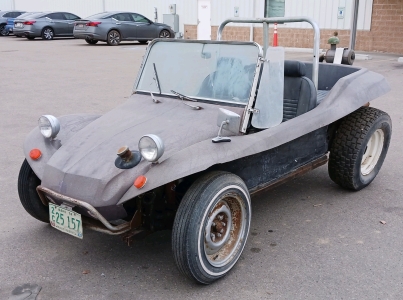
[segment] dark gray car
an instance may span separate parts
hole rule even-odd
[[[144,43],[155,38],[173,38],[175,34],[171,27],[165,24],[153,22],[140,14],[129,12],[115,12],[106,12],[97,14],[89,17],[85,20],[80,20],[75,23],[74,32],[74,37],[84,39],[90,44],[95,44],[99,41],[107,42],[108,44],[113,46],[117,45],[122,41],[131,41],[136,40],[142,43]]]
[[[55,37],[72,37],[73,35],[74,21],[80,19],[80,17],[74,14],[66,12],[44,12],[35,14],[23,19],[16,19],[14,22],[14,34],[19,35],[23,35],[29,39],[33,39],[37,37],[41,37],[46,40],[51,40]]]
[[[3,36],[7,35],[7,33],[5,29],[7,24],[7,20],[10,18],[16,18],[25,12],[26,11],[14,10],[12,11],[0,11],[0,35]]]

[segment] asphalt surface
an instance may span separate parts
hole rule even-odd
[[[133,42],[116,47],[110,47],[103,44],[89,46],[82,40],[67,39],[48,41],[4,37],[0,39],[0,126],[1,130],[0,151],[0,299],[7,299],[25,284],[36,284],[42,287],[37,299],[306,299],[403,299],[403,187],[402,183],[403,147],[402,139],[403,125],[403,64],[397,63],[397,55],[371,54],[372,60],[356,61],[355,65],[381,73],[386,77],[393,90],[370,104],[389,113],[394,124],[390,149],[379,175],[371,185],[359,192],[352,192],[341,189],[329,179],[325,165],[280,187],[252,198],[253,216],[250,235],[241,259],[228,275],[210,286],[201,286],[182,276],[176,268],[172,257],[170,231],[155,233],[129,247],[118,238],[86,230],[83,240],[76,239],[34,219],[26,213],[19,201],[17,190],[17,177],[23,159],[22,144],[27,133],[37,125],[38,117],[43,114],[63,115],[74,113],[104,113],[126,100],[130,93],[146,47]],[[310,59],[308,53],[286,53],[288,58]]]

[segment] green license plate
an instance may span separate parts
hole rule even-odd
[[[49,202],[49,212],[50,222],[51,226],[61,231],[74,236],[81,239],[83,238],[83,232],[81,215],[75,212],[56,205]]]

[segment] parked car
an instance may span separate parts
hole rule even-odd
[[[9,34],[13,34],[14,33],[14,22],[15,18],[8,18],[7,24],[5,30],[8,31]],[[18,19],[24,19],[30,16],[31,15],[39,13],[40,12],[28,12],[24,13],[19,16],[18,15]],[[18,35],[14,34],[14,35],[18,37],[22,37],[22,35]]]
[[[1,36],[5,36],[9,34],[9,28],[6,28],[7,24],[9,19],[13,19],[19,16],[24,13],[26,13],[24,11],[14,10],[10,11],[0,11],[0,34]]]
[[[26,211],[40,221],[47,222],[60,231],[82,239],[85,230],[90,229],[121,236],[128,242],[136,234],[172,228],[172,248],[175,262],[182,273],[201,283],[208,284],[227,274],[239,258],[246,244],[251,220],[251,195],[292,179],[327,162],[330,178],[343,188],[357,191],[369,185],[379,172],[387,153],[391,136],[391,119],[387,113],[368,106],[368,102],[390,91],[383,75],[362,68],[332,64],[320,64],[317,59],[319,51],[319,27],[315,24],[315,42],[313,62],[284,61],[284,49],[276,47],[267,50],[252,42],[155,39],[148,46],[129,100],[104,115],[77,114],[58,117],[44,115],[39,118],[39,126],[31,131],[23,143],[25,158],[18,177],[19,198]],[[277,22],[294,22],[302,18],[276,18]]]
[[[79,20],[75,22],[74,33],[74,37],[84,39],[89,44],[95,44],[99,41],[107,42],[109,45],[114,46],[119,45],[121,41],[131,41],[136,40],[142,43],[144,43],[155,38],[175,38],[175,33],[170,26],[160,23],[155,23],[140,14],[129,12],[118,12],[107,12],[101,13],[91,16],[84,20]]]
[[[37,37],[41,37],[45,40],[51,40],[55,37],[73,37],[74,21],[81,18],[76,15],[71,13],[65,12],[43,12],[41,13],[33,14],[24,19],[18,18],[14,20],[14,34],[21,35],[25,36],[28,39],[34,39]]]

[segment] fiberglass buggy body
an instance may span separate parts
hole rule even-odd
[[[367,106],[368,102],[387,92],[389,87],[383,76],[368,70],[349,66],[318,63],[319,31],[315,23],[308,18],[290,19],[260,19],[267,31],[267,23],[303,20],[312,24],[315,32],[314,62],[284,61],[284,49],[263,47],[251,42],[200,41],[158,39],[149,44],[135,84],[133,93],[128,101],[102,116],[78,114],[55,117],[46,114],[39,119],[39,127],[32,130],[24,142],[25,160],[21,168],[18,184],[20,200],[25,209],[34,217],[66,233],[82,238],[84,228],[122,236],[127,240],[140,233],[172,228],[172,248],[177,266],[185,274],[201,283],[208,284],[225,275],[238,260],[246,243],[251,219],[250,195],[327,163],[330,178],[342,187],[353,190],[360,190],[372,182],[381,167],[387,152],[391,135],[391,120],[385,112]]]

